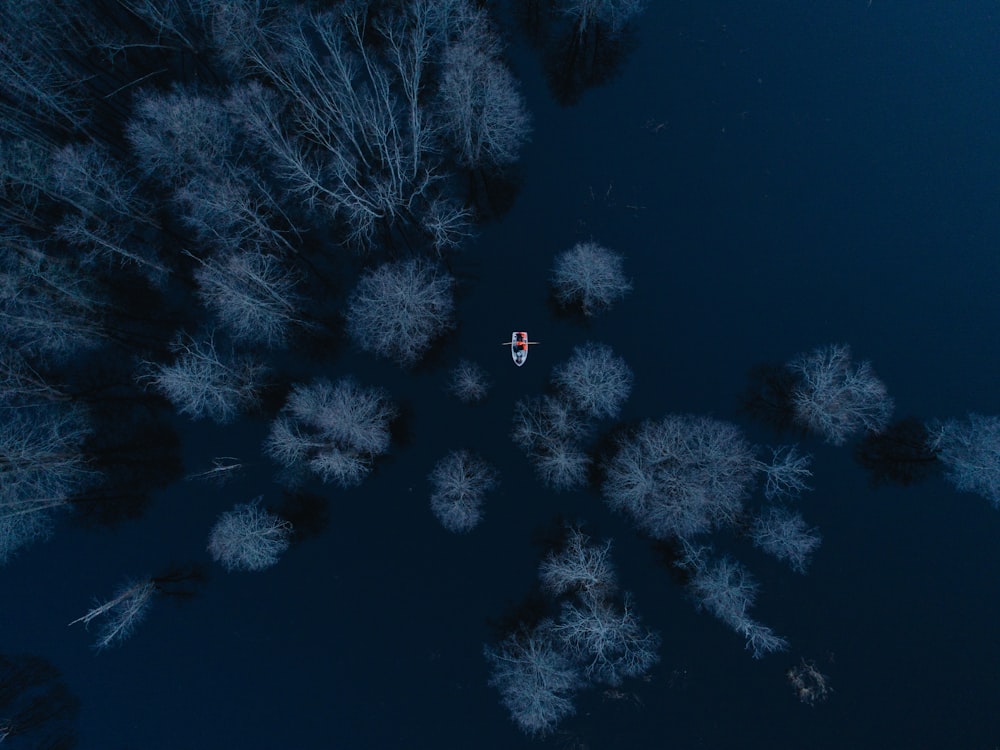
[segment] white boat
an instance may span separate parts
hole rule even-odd
[[[541,342],[534,342],[529,340],[527,332],[523,331],[513,331],[510,344],[513,361],[519,367],[523,365],[527,358],[529,346]]]

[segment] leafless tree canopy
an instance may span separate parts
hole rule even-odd
[[[453,327],[453,279],[437,265],[421,259],[384,264],[363,276],[348,299],[347,328],[353,342],[363,349],[393,360],[404,366],[413,366],[437,339]]]
[[[758,466],[751,446],[734,425],[706,417],[671,415],[659,421],[646,421],[632,434],[621,439],[615,453],[605,466],[604,496],[612,508],[625,511],[642,528],[656,538],[689,537],[732,522],[736,519],[752,486]]]

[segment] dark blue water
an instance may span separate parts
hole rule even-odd
[[[580,695],[577,712],[547,744],[560,748],[994,748],[1000,741],[1000,637],[1000,511],[936,478],[910,488],[873,487],[850,453],[810,439],[816,488],[799,505],[825,539],[807,576],[798,576],[739,542],[718,542],[750,566],[763,585],[755,615],[791,641],[790,651],[754,662],[737,636],[694,608],[653,549],[591,491],[553,494],[536,481],[508,437],[513,401],[543,390],[550,368],[586,340],[606,341],[631,364],[637,378],[624,420],[691,412],[737,421],[757,443],[778,441],[737,409],[750,367],[839,341],[871,361],[896,400],[898,414],[926,418],[1000,413],[996,343],[1000,329],[1000,102],[997,4],[845,0],[838,3],[653,2],[637,23],[635,45],[615,79],[564,108],[546,90],[541,57],[511,28],[511,57],[534,117],[534,133],[522,160],[523,186],[510,213],[488,226],[453,265],[460,276],[459,329],[442,350],[442,365],[407,374],[361,354],[341,358],[327,376],[355,373],[363,383],[384,385],[409,412],[410,436],[360,489],[321,489],[330,506],[324,533],[294,546],[276,568],[260,574],[214,574],[199,597],[180,605],[161,598],[129,642],[97,656],[86,632],[65,626],[126,577],[155,573],[173,561],[206,560],[207,533],[219,512],[259,495],[279,500],[273,467],[258,451],[268,426],[263,421],[228,429],[184,426],[186,470],[206,469],[211,456],[237,455],[251,465],[241,479],[220,490],[183,482],[160,494],[147,516],[112,533],[67,527],[2,571],[4,651],[38,653],[53,662],[81,701],[80,748],[515,748],[539,744],[518,733],[489,687],[483,644],[497,640],[497,623],[531,593],[543,548],[536,539],[560,517],[585,520],[592,534],[613,538],[623,588],[633,591],[644,622],[663,633],[662,659],[647,682],[627,683],[616,700],[594,689]],[[547,305],[546,276],[556,253],[591,237],[624,254],[636,290],[612,312],[586,324],[555,316]],[[467,537],[446,533],[429,512],[427,473],[453,447],[475,449],[501,469],[501,488],[489,497],[484,524]],[[445,368],[462,356],[484,365],[496,384],[485,405],[463,407],[444,393]],[[815,660],[835,690],[825,704],[799,705],[783,674],[802,658]],[[543,343],[520,370],[497,343],[521,328]]]

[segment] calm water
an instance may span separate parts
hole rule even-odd
[[[353,371],[364,383],[384,385],[409,412],[409,437],[362,487],[348,491],[325,488],[330,520],[324,532],[295,546],[275,569],[261,574],[224,574],[218,568],[198,598],[180,605],[159,599],[137,633],[121,647],[95,656],[85,632],[65,626],[126,577],[158,572],[172,561],[204,560],[207,532],[219,512],[258,495],[277,501],[281,491],[258,448],[268,426],[262,421],[230,429],[185,426],[185,470],[206,469],[211,456],[237,455],[251,465],[240,480],[220,490],[185,482],[160,495],[146,517],[115,532],[68,528],[15,560],[2,574],[4,651],[40,653],[55,664],[81,701],[80,748],[153,750],[183,748],[510,748],[540,745],[517,732],[489,686],[482,646],[497,639],[497,624],[533,590],[542,537],[560,517],[586,521],[592,534],[615,538],[615,560],[644,620],[663,634],[662,659],[648,682],[627,683],[616,700],[594,689],[580,695],[577,712],[546,745],[593,748],[993,748],[1000,744],[1000,637],[1000,514],[979,497],[959,494],[938,477],[912,488],[872,487],[850,452],[810,440],[816,488],[799,505],[825,538],[807,577],[798,576],[737,541],[718,542],[751,567],[763,585],[755,615],[791,640],[790,651],[754,662],[737,636],[694,608],[653,549],[591,491],[555,495],[534,479],[508,436],[513,401],[544,389],[550,367],[588,339],[608,342],[637,374],[627,421],[686,411],[737,421],[757,443],[780,439],[737,411],[749,369],[825,343],[844,342],[873,364],[897,401],[897,416],[940,417],[1000,413],[997,291],[1000,286],[1000,97],[997,69],[1000,11],[994,2],[775,2],[759,6],[733,2],[654,2],[637,24],[635,46],[615,79],[567,108],[554,103],[545,85],[540,53],[511,28],[511,56],[535,119],[516,204],[453,264],[461,280],[458,330],[445,346],[442,363],[408,375],[364,355],[340,358],[331,376]],[[636,291],[614,311],[586,325],[551,314],[545,279],[555,253],[591,237],[625,254]],[[468,537],[447,534],[428,511],[426,473],[448,449],[476,449],[502,470],[502,488],[489,498],[485,523]],[[465,408],[443,393],[444,369],[463,355],[484,365],[496,384],[486,404]],[[811,708],[798,704],[783,673],[802,658],[815,660],[835,688],[828,702]],[[517,327],[543,342],[521,370],[497,344]]]

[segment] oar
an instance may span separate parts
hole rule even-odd
[[[510,346],[516,343],[522,343],[530,345],[537,345],[542,342],[527,341],[529,342],[514,342],[508,341],[500,343],[503,346]]]

